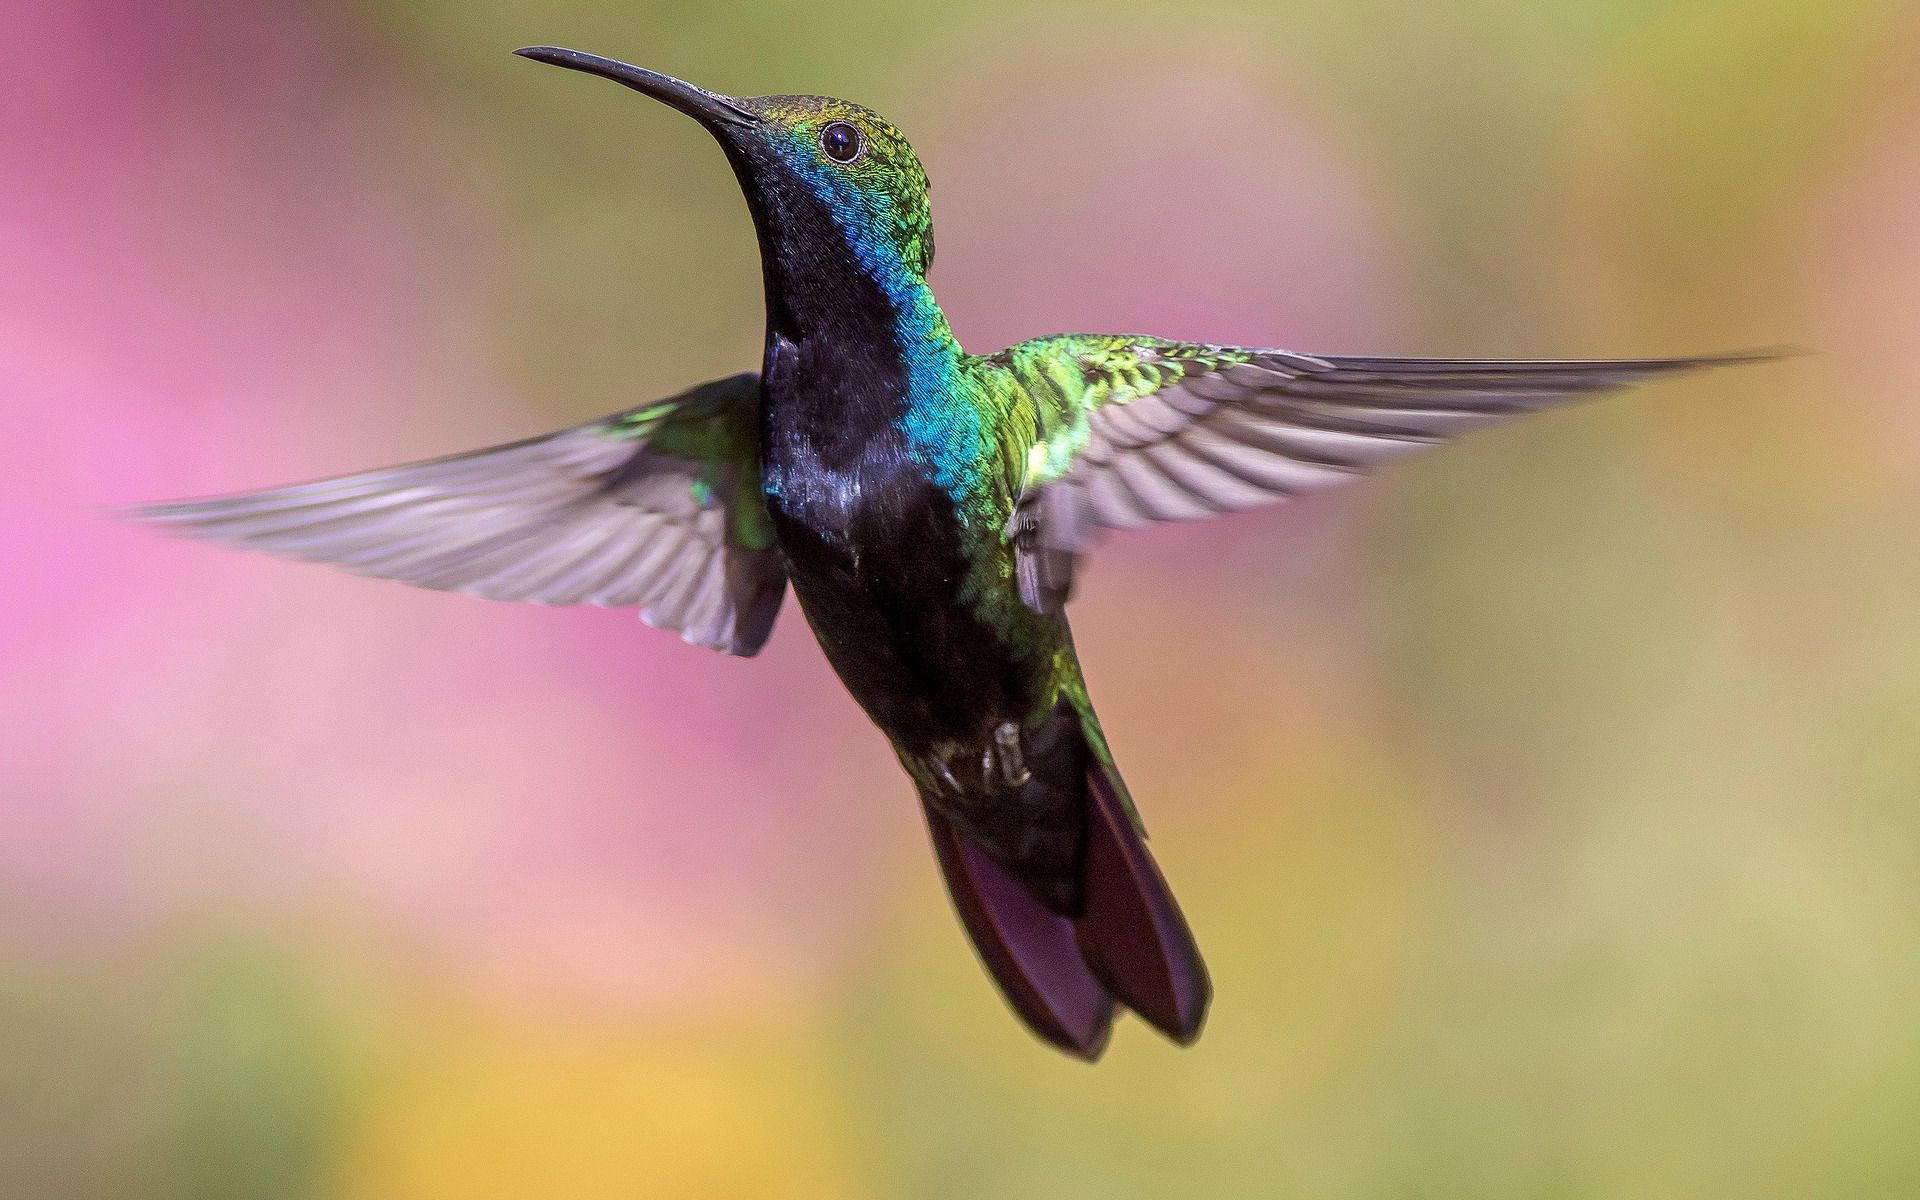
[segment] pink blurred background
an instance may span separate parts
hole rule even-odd
[[[219,1196],[1912,1196],[1920,1185],[1920,346],[1920,9],[1905,3],[1263,4],[759,4],[705,10],[669,5],[6,3],[13,48],[0,99],[0,970],[0,1196]],[[1092,565],[1075,624],[1110,735],[1213,967],[1219,996],[1206,1037],[1183,1053],[1130,1026],[1096,1070],[1039,1049],[1001,1009],[948,912],[906,780],[826,667],[792,605],[760,659],[731,661],[642,628],[630,613],[492,605],[154,537],[110,518],[119,504],[283,483],[488,444],[587,419],[757,362],[760,300],[754,245],[731,175],[699,129],[661,107],[506,57],[533,40],[580,45],[737,92],[828,91],[875,105],[909,131],[935,180],[941,298],[973,349],[1061,329],[1132,331],[1329,351],[1587,357],[1805,343],[1818,357],[1664,386],[1472,440],[1355,489],[1274,511],[1112,539]]]

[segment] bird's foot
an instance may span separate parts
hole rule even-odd
[[[1033,776],[1026,766],[1020,728],[1014,722],[1004,722],[995,729],[992,741],[983,753],[983,772],[987,781],[991,784],[996,778],[1008,788],[1023,787]]]

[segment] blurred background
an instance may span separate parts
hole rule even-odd
[[[1920,48],[1920,6],[1886,0],[1170,1],[637,3],[0,1],[12,50],[0,86],[0,1122],[0,1193],[10,1197],[1464,1197],[1902,1197],[1920,1194]],[[1512,356],[1650,355],[1795,342],[1820,356],[1668,384],[1496,432],[1290,508],[1112,538],[1088,570],[1076,622],[1095,697],[1219,987],[1206,1037],[1183,1053],[1129,1022],[1097,1069],[1045,1051],[1002,1008],[949,912],[906,779],[827,669],[792,603],[762,658],[731,661],[641,627],[630,612],[504,607],[161,538],[105,519],[112,506],[320,477],[542,433],[758,364],[761,293],[753,236],[725,162],[694,123],[618,88],[509,58],[537,40],[621,56],[730,92],[828,91],[874,105],[913,137],[935,181],[940,296],[975,350],[1057,330],[1125,331],[1336,352]]]

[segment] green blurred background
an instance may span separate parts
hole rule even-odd
[[[1920,6],[1863,0],[952,3],[219,3],[214,0],[0,0],[13,49],[0,93],[0,1121],[0,1197],[500,1197],[1910,1197],[1920,1193]],[[1095,697],[1219,987],[1206,1037],[1183,1053],[1129,1023],[1097,1069],[1044,1051],[1001,1009],[947,908],[907,783],[820,658],[792,605],[761,659],[732,662],[641,628],[629,613],[501,607],[163,540],[100,519],[105,505],[274,484],[472,447],[579,421],[757,363],[761,296],[752,233],[725,162],[694,124],[626,92],[508,58],[536,40],[622,56],[729,92],[835,92],[883,110],[913,137],[935,181],[940,296],[973,349],[1058,330],[1135,331],[1333,352],[1519,356],[1649,355],[1798,342],[1819,356],[1666,385],[1476,438],[1354,489],[1273,511],[1113,538],[1090,568],[1076,619]]]

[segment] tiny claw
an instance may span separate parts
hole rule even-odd
[[[952,793],[957,796],[962,794],[961,786],[944,759],[936,758],[934,762],[935,770]]]
[[[997,763],[1001,778],[1008,787],[1017,788],[1025,785],[1032,777],[1025,765],[1019,729],[1013,722],[1005,722],[998,726],[994,733],[994,744],[987,752],[987,766],[990,772]]]

